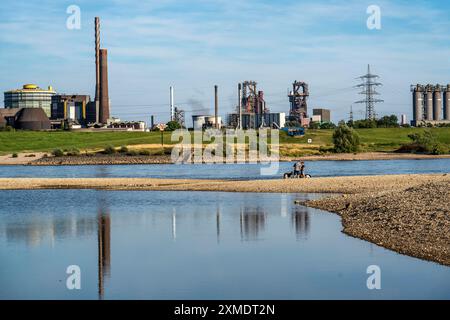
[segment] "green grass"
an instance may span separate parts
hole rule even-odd
[[[356,130],[360,137],[362,146],[361,147],[361,151],[372,152],[391,152],[397,150],[402,145],[411,142],[407,135],[417,132],[427,130],[424,128],[378,128],[374,129],[358,129]],[[311,139],[313,145],[328,146],[333,146],[332,137],[334,130],[308,130],[305,136],[301,138],[296,138],[288,137],[284,132],[280,137],[280,142],[284,144],[308,144],[308,139]],[[431,130],[435,133],[441,143],[450,145],[450,128],[432,128]]]
[[[149,144],[159,144],[161,141],[161,134],[157,132],[145,133],[147,132],[63,132],[65,131],[50,132],[15,131],[17,132],[0,132],[0,154],[6,154],[16,152],[38,151],[43,152],[50,152],[55,149],[69,149],[76,148],[81,150],[99,148],[103,148],[109,145],[117,147],[124,145]],[[170,144],[170,133],[164,133],[164,144]]]
[[[69,150],[75,148],[83,151],[87,149],[104,148],[109,145],[116,147],[120,147],[125,145],[148,144],[160,144],[162,135],[158,132],[68,132],[64,131],[48,132],[17,131],[15,132],[0,132],[0,154],[7,154],[23,152],[50,152],[55,149]],[[387,152],[396,150],[403,144],[410,142],[408,135],[415,132],[426,130],[422,128],[380,128],[378,129],[358,129],[357,131],[360,136],[362,145],[362,151],[376,151]],[[285,132],[280,132],[280,143],[288,149],[290,145],[308,148],[308,139],[312,139],[312,144],[310,147],[318,149],[321,146],[328,147],[332,146],[332,138],[333,130],[307,130],[307,134],[303,137],[299,138],[288,137]],[[441,143],[450,145],[450,128],[432,128]],[[164,141],[165,145],[172,145],[170,132],[164,133]]]

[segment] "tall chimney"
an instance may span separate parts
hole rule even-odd
[[[218,116],[218,87],[219,86],[215,85],[215,116],[215,128],[218,129],[219,129]]]
[[[238,99],[239,116],[239,125],[238,127],[241,131],[242,129],[242,87],[241,83],[239,83],[238,88]]]
[[[100,104],[99,121],[105,125],[110,117],[109,95],[108,90],[108,73],[107,64],[108,66],[107,59],[107,49],[100,49]]]
[[[96,82],[95,97],[95,101],[99,101],[100,97],[100,60],[99,62],[100,56],[100,21],[99,17],[95,17],[95,53],[96,73]]]
[[[175,120],[174,113],[174,89],[171,85],[170,90],[170,121],[174,121]]]

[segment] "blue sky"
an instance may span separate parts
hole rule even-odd
[[[311,94],[308,107],[322,107],[332,109],[334,122],[347,117],[350,105],[359,99],[355,78],[365,73],[368,62],[384,84],[380,91],[385,102],[377,107],[377,114],[406,114],[411,118],[410,83],[450,83],[450,1],[363,1],[359,0],[313,1],[216,0],[180,1],[171,0],[149,1],[107,0],[93,1],[0,1],[0,7],[0,91],[4,91],[18,87],[25,83],[35,83],[43,87],[51,85],[60,93],[94,94],[94,42],[93,21],[95,16],[101,16],[102,46],[108,49],[110,96],[113,115],[129,120],[148,120],[153,113],[159,121],[166,121],[169,116],[168,101],[170,84],[174,86],[176,103],[187,112],[187,116],[212,110],[214,85],[219,85],[221,114],[232,111],[237,102],[236,83],[246,80],[257,80],[260,89],[265,91],[268,107],[274,112],[288,112],[287,90],[295,79],[309,82]],[[381,7],[382,30],[370,30],[366,27],[367,7],[374,4]],[[81,30],[66,29],[67,8],[70,4],[81,7]],[[362,117],[363,105],[353,105],[357,117]]]

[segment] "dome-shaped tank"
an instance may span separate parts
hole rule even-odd
[[[4,128],[6,125],[7,124],[6,121],[3,116],[0,115],[0,128]]]
[[[48,130],[52,127],[49,119],[42,108],[24,108],[18,113],[16,121],[16,125],[17,129],[30,130]]]

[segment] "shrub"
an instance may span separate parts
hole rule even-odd
[[[13,153],[12,156],[12,158],[18,158],[18,154],[17,153]]]
[[[64,156],[64,152],[60,149],[55,149],[52,151],[52,155],[56,157],[60,157]]]
[[[150,154],[152,153],[148,150],[140,150],[139,153],[139,155],[148,156],[152,155]]]
[[[360,139],[358,134],[351,128],[350,128],[345,124],[340,124],[338,128],[335,130],[333,135],[334,151],[338,153],[349,153],[358,152],[360,144]]]
[[[4,127],[0,127],[0,131],[10,132],[14,132],[15,130],[14,128],[8,125]]]
[[[403,146],[398,150],[401,152],[412,152],[410,151],[421,152],[436,155],[444,154],[448,152],[446,146],[439,142],[433,131],[429,130],[424,130],[426,131],[411,134],[407,136],[412,140],[412,143]]]
[[[119,150],[120,153],[128,153],[129,151],[128,147],[126,146],[121,146],[121,148]]]
[[[320,129],[336,129],[336,125],[334,123],[330,122],[325,122],[320,124]]]
[[[103,152],[105,154],[115,154],[116,152],[116,148],[115,150],[114,146],[110,145],[106,147]]]
[[[137,156],[139,153],[135,150],[130,150],[125,154],[128,156]]]
[[[77,148],[73,148],[71,149],[67,152],[68,157],[69,156],[79,156],[80,154],[80,150],[76,149]]]

